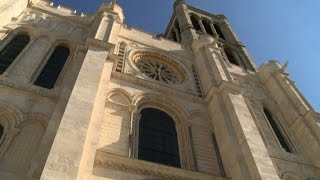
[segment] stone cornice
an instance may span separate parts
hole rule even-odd
[[[222,81],[218,87],[212,85],[209,91],[205,97],[205,101],[208,103],[209,102],[213,99],[215,94],[220,94],[225,91],[227,91],[241,94],[245,91],[245,87],[229,82],[225,81]]]
[[[75,14],[74,15],[75,18],[72,18],[72,19],[69,17],[54,13],[47,10],[43,9],[42,8],[35,5],[29,4],[28,7],[29,8],[33,10],[34,10],[44,13],[48,14],[57,18],[59,18],[67,21],[70,22],[79,24],[85,27],[87,27],[92,24],[93,18],[96,16],[88,17],[81,17]],[[88,20],[88,22],[85,22],[78,19],[76,18],[87,18]]]
[[[4,80],[3,78],[0,78],[0,88],[8,89],[12,92],[20,93],[38,97],[44,98],[48,100],[53,102],[57,102],[59,97],[58,94],[58,89],[56,90],[55,88],[54,90],[50,89],[50,90],[43,88],[37,87],[33,85],[23,85],[19,83],[15,83],[8,80]]]
[[[94,46],[102,48],[106,50],[107,51],[108,51],[114,48],[115,46],[116,45],[107,42],[92,38],[88,37],[86,40],[86,45],[87,47],[92,46]]]
[[[124,84],[127,83],[132,84],[132,85],[154,90],[159,93],[162,93],[166,95],[170,95],[176,97],[189,100],[193,102],[203,104],[205,103],[203,98],[201,98],[193,94],[191,94],[167,87],[163,85],[146,80],[138,78],[125,74],[117,72],[112,72],[112,78],[114,78],[116,80],[120,80],[122,85],[123,82]]]
[[[133,174],[151,177],[155,177],[162,178],[168,180],[199,180],[197,179],[206,180],[225,180],[228,178],[225,178],[214,176],[186,170],[163,165],[145,161],[131,158],[117,155],[99,150],[97,150],[96,153],[94,165],[94,169],[96,168],[100,168],[120,171]],[[100,174],[95,174],[98,175]]]

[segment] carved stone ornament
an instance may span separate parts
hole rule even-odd
[[[179,84],[183,83],[187,79],[186,72],[182,66],[174,60],[168,57],[154,52],[143,51],[139,51],[135,53],[134,53],[132,57],[132,61],[135,66],[142,75],[150,79],[166,84]]]
[[[205,180],[214,179],[219,179],[221,180],[226,178],[217,177],[192,171],[187,170],[179,168],[176,168],[168,166],[150,162],[145,161],[131,158],[117,155],[105,151],[97,150],[94,162],[94,168],[103,168],[104,171],[113,170],[121,171],[126,173],[140,175],[145,176],[152,179],[157,178],[155,179],[176,180],[196,180],[201,179]]]
[[[23,24],[33,24],[33,25],[38,27],[43,28],[51,32],[68,35],[75,36],[81,36],[85,34],[86,30],[85,29],[81,27],[77,27],[71,23],[66,21],[64,21],[58,18],[48,16],[39,12],[28,11],[28,12],[23,13],[20,17],[20,23]]]

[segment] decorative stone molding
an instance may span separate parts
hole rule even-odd
[[[10,144],[13,139],[20,131],[21,130],[16,128],[12,128],[10,129],[5,129],[4,133],[0,140],[0,157],[2,157],[4,155],[8,148]]]
[[[172,167],[135,159],[121,156],[98,150],[96,153],[94,165],[94,170],[101,167],[104,171],[111,170],[115,170],[133,174],[156,178],[159,178],[169,180],[213,180],[211,179],[219,180],[223,180],[227,178],[225,178],[208,175],[182,169]]]
[[[198,97],[196,93],[189,93],[181,91],[159,84],[142,79],[134,77],[134,76],[117,72],[112,72],[112,81],[118,81],[122,83],[125,83],[130,84],[134,86],[138,86],[140,88],[152,89],[154,91],[165,94],[169,94],[173,96],[176,96],[180,98],[190,100],[193,102],[203,104],[205,103],[203,99],[199,97]]]
[[[22,13],[18,19],[19,24],[25,24],[32,25],[38,28],[47,30],[45,31],[55,33],[60,35],[69,36],[74,39],[77,38],[74,36],[82,37],[82,41],[84,41],[84,38],[88,32],[85,27],[83,27],[75,25],[69,21],[64,21],[58,18],[52,17],[46,14],[40,12],[32,11],[29,11]]]
[[[183,83],[191,77],[185,67],[180,63],[169,56],[158,52],[144,49],[139,49],[130,51],[128,64],[133,71],[138,75],[144,78],[156,80],[162,83],[167,84],[174,85]]]
[[[284,173],[282,177],[283,180],[302,180],[302,179],[293,173],[289,172],[288,173]]]
[[[188,127],[187,123],[188,113],[181,107],[172,100],[168,99],[169,98],[164,99],[161,95],[151,93],[149,94],[139,94],[133,97],[133,105],[138,109],[133,113],[132,120],[132,149],[133,157],[137,157],[139,127],[140,113],[143,109],[148,108],[153,108],[158,109],[168,114],[175,122],[176,129],[177,133],[180,158],[181,163],[181,167],[185,169],[194,169],[193,158],[191,151],[191,145],[185,142],[190,141],[187,131]]]
[[[37,123],[38,125],[39,123],[42,128],[43,133],[44,133],[47,126],[48,119],[44,114],[38,113],[32,113],[24,112],[18,108],[13,106],[14,105],[7,106],[9,105],[1,105],[0,103],[0,123],[3,127],[4,128],[4,132],[0,140],[0,157],[2,157],[6,152],[10,144],[14,138],[26,124],[33,123]]]
[[[211,119],[210,115],[199,110],[194,110],[196,111],[191,111],[189,116],[188,119],[188,120],[192,121],[192,119],[196,118],[200,118],[204,120],[208,125],[209,125],[211,126],[207,127],[207,125],[205,125],[206,127],[210,129],[210,131],[214,132],[213,131],[213,130],[214,124],[213,126],[214,121]]]

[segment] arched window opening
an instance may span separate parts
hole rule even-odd
[[[177,35],[180,42],[181,42],[181,31],[180,26],[177,20],[175,22],[175,27],[177,30],[178,35],[177,33]]]
[[[0,127],[0,141],[2,137],[4,132],[4,128],[1,124]]]
[[[147,108],[141,111],[141,117],[139,125],[139,140],[138,159],[140,159],[153,162],[171,166],[176,167],[180,167],[180,161],[179,150],[178,146],[177,133],[175,127],[175,123],[169,115],[162,111],[155,109],[151,108]]]
[[[276,123],[271,113],[265,108],[263,110],[265,115],[267,118],[279,142],[284,150],[291,153],[292,152],[287,142],[280,129]]]
[[[214,24],[214,27],[220,38],[224,39],[225,41],[226,39],[222,31],[220,26],[218,24]]]
[[[214,36],[214,34],[210,26],[210,24],[207,20],[203,20],[202,22],[205,29],[206,33],[211,35]]]
[[[70,54],[70,49],[64,46],[57,46],[51,55],[46,64],[39,75],[34,84],[38,86],[43,87],[48,89],[52,89],[54,86],[66,62]]]
[[[190,17],[193,27],[194,25],[195,30],[201,32],[201,26],[200,25],[197,17],[193,15],[191,15]]]
[[[239,67],[239,64],[234,54],[233,50],[229,47],[225,47],[224,50],[227,57],[230,63],[235,64],[233,65],[238,65]]]
[[[179,21],[175,21],[175,27],[178,31],[180,34],[181,31],[180,26],[178,22]]]
[[[27,45],[30,41],[30,37],[28,35],[24,34],[22,34],[15,36],[0,52],[0,74],[4,73],[6,70],[13,62],[22,51]]]
[[[172,40],[176,42],[178,42],[178,39],[176,34],[174,30],[172,30],[171,32],[171,36],[170,34]]]

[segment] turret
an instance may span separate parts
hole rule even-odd
[[[92,36],[96,39],[109,42],[110,43],[115,43],[116,39],[113,38],[117,37],[124,20],[123,10],[114,0],[110,2],[110,3],[101,5],[96,15],[92,28]]]

